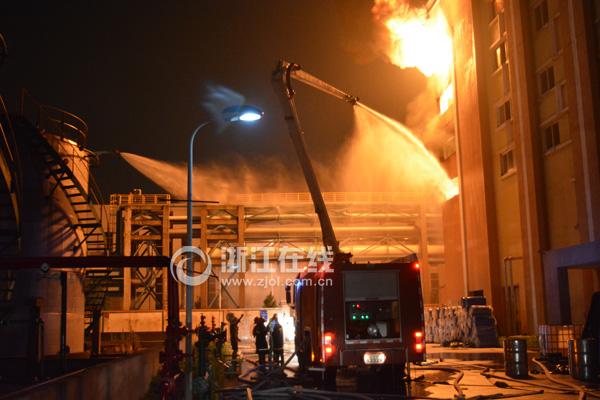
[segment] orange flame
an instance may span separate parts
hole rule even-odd
[[[440,104],[442,114],[452,98],[449,94],[452,90],[448,90],[451,80],[453,64],[453,44],[449,26],[441,8],[437,7],[429,11],[425,9],[411,7],[406,0],[375,0],[372,12],[377,20],[385,26],[388,37],[388,45],[386,52],[390,62],[402,68],[416,68],[429,78],[433,79],[439,94],[446,92],[443,100],[446,104]]]

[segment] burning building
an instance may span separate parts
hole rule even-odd
[[[502,334],[536,333],[538,325],[582,323],[592,291],[598,291],[600,276],[591,268],[600,266],[600,94],[599,90],[600,8],[597,1],[555,0],[375,0],[372,12],[385,37],[380,46],[390,61],[402,68],[416,68],[429,78],[427,91],[409,106],[407,128],[350,98],[358,132],[349,145],[349,157],[342,159],[348,176],[336,176],[343,184],[339,192],[323,193],[343,249],[360,261],[384,262],[414,251],[419,255],[425,303],[455,304],[472,291],[482,291],[494,307]],[[88,167],[94,157],[80,137],[86,123],[68,138],[62,131],[70,114],[58,109],[61,118],[45,116],[55,108],[37,105],[37,119],[27,119],[23,109],[14,121],[24,143],[13,147],[21,148],[26,182],[10,167],[19,163],[8,139],[4,140],[0,162],[3,181],[2,255],[13,257],[77,257],[82,267],[47,272],[50,266],[15,274],[7,260],[0,279],[3,310],[18,305],[5,334],[4,356],[24,358],[39,368],[44,354],[58,354],[63,362],[68,354],[103,349],[99,341],[104,333],[165,331],[169,304],[178,315],[177,294],[168,297],[169,274],[163,261],[184,244],[186,234],[184,206],[165,195],[146,195],[139,192],[112,196],[110,206],[94,197]],[[226,185],[205,191],[235,195],[218,204],[194,205],[194,243],[219,265],[228,247],[275,248],[268,263],[276,263],[284,246],[305,250],[323,242],[309,194],[286,191],[241,195],[247,191]],[[243,282],[227,286],[234,274],[243,279],[234,262],[232,275],[217,272],[194,292],[195,308],[224,316],[224,309],[244,308],[259,312],[268,293],[278,304],[284,303],[284,286],[247,285]],[[153,167],[165,182],[181,186],[186,177],[157,163]],[[131,266],[131,256],[160,256],[161,265]],[[13,130],[9,114],[1,109],[3,136]],[[86,255],[103,259],[102,267],[84,263]],[[19,322],[32,325],[25,341]],[[176,196],[176,190],[155,179],[159,185]],[[372,119],[386,128],[371,129]],[[263,168],[274,179],[276,168]],[[278,275],[293,280],[296,272]],[[33,377],[42,376],[40,370],[29,373]]]
[[[599,95],[598,70],[600,8],[597,2],[545,0],[539,1],[491,0],[430,1],[425,4],[384,0],[375,2],[373,12],[387,35],[385,51],[391,62],[403,67],[415,67],[431,78],[431,93],[439,100],[439,115],[430,114],[428,125],[423,127],[425,139],[436,146],[450,176],[458,178],[461,195],[446,202],[444,206],[445,268],[440,278],[448,288],[445,303],[474,290],[483,290],[494,306],[500,327],[505,333],[536,333],[538,324],[582,323],[593,291],[599,290],[597,271],[586,268],[599,265],[600,232]]]

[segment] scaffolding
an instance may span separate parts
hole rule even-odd
[[[257,194],[241,194],[231,200],[231,204],[217,204],[195,203],[193,209],[193,244],[210,256],[213,267],[208,281],[194,289],[195,308],[231,308],[260,306],[264,295],[248,288],[243,281],[246,271],[240,268],[236,270],[217,268],[229,257],[231,248],[244,247],[249,253],[270,247],[269,263],[277,264],[283,247],[305,250],[322,246],[321,231],[309,193],[261,193]],[[422,265],[424,293],[429,294],[428,302],[437,302],[438,269],[443,265],[443,243],[440,206],[434,202],[413,193],[374,193],[324,192],[324,196],[341,248],[352,253],[354,261],[369,262],[384,262],[393,260],[414,252],[418,255]],[[186,222],[185,202],[174,200],[167,194],[142,194],[140,190],[129,194],[112,194],[110,200],[110,230],[116,255],[161,255],[168,256],[185,244]],[[165,309],[166,268],[135,268],[126,270],[115,279],[108,310],[148,310]],[[206,266],[199,260],[193,264],[195,272],[202,272]],[[237,285],[227,285],[234,277],[241,283]]]

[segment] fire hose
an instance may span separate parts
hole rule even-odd
[[[440,366],[438,367],[429,366],[425,367],[413,367],[414,370],[436,370],[459,374],[453,381],[452,384],[454,388],[457,393],[457,398],[464,399],[465,397],[460,385],[460,382],[464,376],[464,372],[457,368]]]
[[[573,389],[579,393],[579,399],[581,400],[585,399],[587,394],[588,395],[596,398],[600,398],[600,394],[591,391],[586,388],[582,385],[577,385],[569,382],[565,382],[560,380],[553,377],[550,372],[540,361],[535,358],[531,359],[537,366],[541,368],[547,379],[559,385],[569,387]]]

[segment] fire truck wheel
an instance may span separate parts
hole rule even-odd
[[[326,367],[324,371],[310,371],[311,380],[316,387],[323,390],[335,391],[337,386],[336,382],[337,374],[337,367]]]
[[[404,364],[383,365],[377,372],[376,376],[378,389],[378,393],[388,393],[393,394],[400,393],[403,389],[404,384],[403,379],[405,375],[405,368]]]
[[[322,385],[325,390],[335,390],[336,388],[337,367],[326,367],[326,368],[323,375],[323,381]]]

